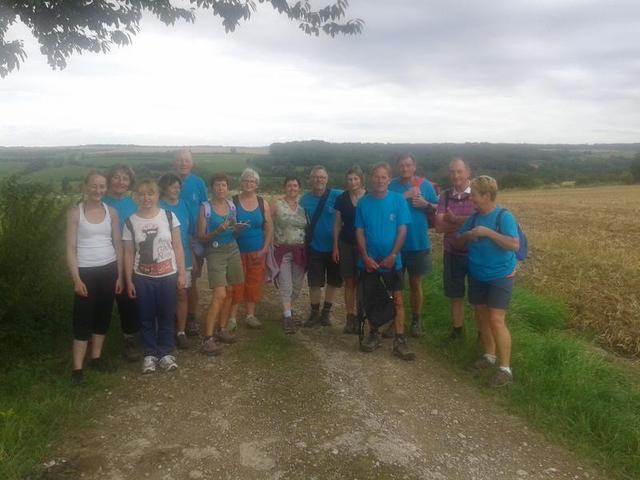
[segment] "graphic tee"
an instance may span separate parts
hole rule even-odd
[[[431,244],[428,232],[428,223],[426,210],[413,207],[409,199],[405,199],[411,215],[412,222],[407,228],[407,238],[401,251],[420,251],[431,249]],[[428,203],[437,204],[439,199],[434,189],[429,180],[425,178],[419,187],[422,196]],[[389,185],[389,190],[404,195],[405,192],[415,187],[413,181],[406,183],[401,182],[399,178],[394,178]]]
[[[133,228],[133,233],[125,222],[122,238],[125,241],[135,241],[134,272],[139,275],[150,277],[164,277],[177,273],[177,265],[174,251],[172,245],[172,235],[165,210],[160,208],[158,214],[152,218],[142,218],[137,213],[132,215],[129,219]],[[180,222],[174,213],[171,213],[174,228],[180,226]]]

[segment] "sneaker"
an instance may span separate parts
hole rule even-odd
[[[484,355],[477,360],[473,363],[473,368],[478,371],[486,371],[495,367],[495,363],[490,362]]]
[[[323,308],[321,312],[319,320],[319,324],[322,326],[331,326],[331,313],[329,309],[327,309]]]
[[[320,314],[318,310],[311,310],[309,317],[307,320],[303,325],[304,328],[310,328],[315,327],[319,325],[320,318]]]
[[[123,354],[126,360],[130,362],[136,362],[140,360],[141,355],[135,335],[124,335],[124,349]]]
[[[199,328],[198,323],[194,316],[193,315],[189,315],[187,319],[187,323],[185,332],[187,336],[192,337],[197,337],[199,334]]]
[[[296,330],[292,317],[284,317],[283,322],[283,327],[285,334],[295,334]]]
[[[422,336],[422,332],[421,323],[418,319],[418,321],[412,321],[410,328],[410,335],[415,338]]]
[[[247,327],[255,329],[257,329],[262,327],[262,323],[253,315],[248,315],[245,319],[245,324],[246,322]]]
[[[72,370],[71,378],[71,382],[72,386],[80,386],[84,384],[84,379],[83,372],[82,368],[77,370]]]
[[[177,348],[181,350],[185,350],[189,348],[189,341],[187,338],[186,334],[184,332],[179,334],[176,337],[176,344]]]
[[[390,339],[395,337],[395,322],[391,321],[383,331],[382,334],[382,338],[386,339]]]
[[[499,369],[494,375],[489,382],[489,386],[492,388],[499,388],[511,385],[513,382],[513,375],[501,369]]]
[[[293,311],[291,317],[293,321],[293,324],[296,329],[299,329],[303,327],[302,320],[298,317],[300,316],[295,315]]]
[[[230,332],[235,332],[237,329],[237,319],[234,317],[230,317],[227,324],[227,330]]]
[[[226,330],[219,330],[215,335],[216,339],[220,342],[224,344],[231,344],[236,343],[237,340],[235,336],[230,333]]]
[[[356,315],[352,314],[347,314],[346,322],[343,331],[344,334],[356,334],[358,333],[357,328],[358,330],[357,323],[357,319]]]
[[[165,355],[159,360],[158,364],[163,370],[168,371],[173,371],[177,369],[178,365],[174,356],[172,355]]]
[[[360,350],[364,352],[372,352],[377,349],[380,345],[380,337],[378,331],[371,331],[367,337],[361,342],[360,346]]]
[[[410,351],[408,345],[408,343],[405,336],[398,336],[394,339],[393,348],[393,354],[404,360],[409,361],[415,359],[415,353]]]
[[[156,365],[158,361],[157,357],[153,356],[145,356],[143,360],[142,369],[142,373],[144,374],[148,374],[152,373],[156,371]]]
[[[205,337],[202,342],[200,349],[200,353],[210,356],[214,356],[218,355],[222,353],[222,346],[218,343],[214,337]]]

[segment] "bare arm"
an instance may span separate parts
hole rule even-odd
[[[210,243],[212,239],[224,232],[230,224],[229,218],[227,219],[214,230],[212,232],[206,233],[206,229],[207,219],[205,215],[204,207],[200,206],[200,211],[197,231],[199,240],[204,243]]]
[[[356,228],[356,237],[358,249],[363,260],[364,266],[367,271],[370,272],[377,270],[379,266],[375,260],[368,256],[367,249],[366,240],[363,228]]]
[[[264,208],[264,217],[265,215],[264,222],[265,222],[264,233],[265,240],[263,249],[266,253],[273,240],[273,232],[274,228],[273,223],[273,218],[271,212],[271,208]]]
[[[185,268],[184,251],[182,243],[181,236],[180,227],[174,227],[171,232],[172,240],[172,245],[176,259],[176,261],[178,272],[178,277],[177,281],[178,285],[178,288],[185,288]]]
[[[133,240],[123,240],[123,246],[124,274],[126,282],[128,295],[131,298],[136,298],[136,294],[135,287],[133,283],[134,248]]]
[[[339,263],[340,260],[339,255],[339,237],[342,227],[341,211],[336,211],[335,221],[333,231],[333,245],[332,258],[335,263]]]
[[[88,292],[86,286],[82,281],[80,277],[77,259],[77,235],[79,219],[79,207],[75,207],[70,209],[67,215],[66,242],[66,254],[67,266],[74,285],[74,290],[77,295],[88,297]]]
[[[407,228],[406,225],[399,225],[397,229],[397,233],[393,248],[389,255],[379,264],[384,268],[393,269],[397,255],[400,251],[405,241]]]
[[[122,291],[124,283],[123,270],[123,252],[121,235],[119,218],[116,210],[109,206],[109,211],[111,219],[111,223],[112,241],[116,252],[118,276],[115,287],[116,294],[120,294]]]

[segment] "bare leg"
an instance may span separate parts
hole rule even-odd
[[[492,331],[489,317],[490,313],[487,305],[475,305],[475,317],[478,329],[480,333],[485,352],[486,354],[495,355],[496,351],[496,343]]]
[[[205,324],[205,330],[204,335],[207,337],[213,336],[216,327],[219,320],[221,310],[227,296],[226,287],[216,287],[212,289],[212,295],[211,302],[208,309]]]
[[[234,304],[236,305],[232,305],[231,310],[230,308],[229,318],[237,318],[239,304]]]
[[[256,308],[256,304],[252,302],[247,302],[246,305],[246,311],[247,315],[255,315]]]
[[[344,291],[345,305],[347,314],[356,314],[355,304],[356,286],[355,278],[346,278],[345,281]]]
[[[309,291],[310,301],[311,304],[319,304],[321,301],[322,292],[320,287],[309,287]]]
[[[230,316],[232,308],[233,292],[233,288],[229,286],[226,289],[226,295],[224,299],[220,313],[219,325],[221,329],[226,329]]]
[[[393,291],[393,297],[396,310],[396,314],[394,322],[395,330],[396,335],[403,335],[404,331],[405,315],[403,297],[403,291]]]
[[[338,290],[335,286],[327,285],[325,289],[325,302],[332,303],[334,303],[335,297]]]
[[[412,314],[420,316],[422,311],[423,301],[422,279],[422,275],[417,275],[409,274],[410,290],[410,297],[412,312]]]
[[[510,367],[511,345],[511,335],[506,325],[506,310],[500,309],[489,308],[489,323],[497,349],[500,367]]]
[[[455,328],[459,328],[463,327],[464,323],[464,298],[451,298],[451,314],[453,326]]]
[[[105,335],[99,335],[93,334],[91,341],[91,358],[100,358],[105,338]]]
[[[83,364],[87,349],[88,341],[77,340],[73,340],[72,352],[73,360],[73,369],[78,370],[83,368]]]
[[[187,289],[178,289],[177,294],[176,319],[176,333],[184,332],[186,327],[187,318],[189,302],[188,293]]]

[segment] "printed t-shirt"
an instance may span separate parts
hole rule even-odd
[[[196,234],[201,203],[208,200],[207,195],[207,189],[204,180],[200,177],[191,173],[183,179],[179,198],[185,201],[189,213],[190,221],[190,226],[189,233],[194,237]]]
[[[109,206],[115,209],[118,215],[120,227],[120,231],[122,232],[124,224],[127,218],[128,218],[138,210],[138,207],[134,200],[129,196],[126,196],[121,198],[117,198],[106,195],[103,198],[103,202]]]
[[[321,214],[315,227],[310,245],[312,249],[318,252],[332,252],[333,248],[333,230],[335,222],[335,202],[338,196],[342,194],[343,190],[334,189],[330,189],[329,194]],[[320,200],[321,196],[315,196],[311,191],[302,196],[299,202],[305,210],[308,216],[310,222],[313,217]]]
[[[409,225],[412,220],[406,200],[403,196],[389,190],[384,198],[378,198],[369,193],[359,200],[356,210],[355,228],[363,230],[366,243],[368,256],[377,261],[381,260],[390,254],[396,241],[398,226],[403,225]],[[401,269],[401,256],[397,255],[395,261],[395,270]],[[363,261],[359,258],[358,263],[359,267],[363,269]]]
[[[131,241],[135,239],[134,273],[149,277],[163,277],[171,275],[177,272],[177,267],[175,255],[172,245],[172,235],[165,210],[160,208],[157,215],[149,219],[140,217],[137,213],[130,216],[129,219],[134,230],[133,235],[126,223],[121,237],[125,241]],[[180,223],[175,214],[171,212],[173,227],[179,227]]]
[[[344,191],[335,201],[335,210],[340,212],[343,224],[340,233],[340,240],[349,244],[354,245],[356,244],[355,228],[355,222],[356,208],[352,202],[348,191]]]
[[[238,235],[236,238],[240,252],[245,253],[256,252],[262,249],[264,245],[264,233],[263,229],[264,221],[259,205],[254,210],[250,211],[245,210],[240,201],[237,205],[237,222],[249,223]],[[268,208],[267,204],[264,208]]]
[[[486,282],[510,276],[515,272],[517,261],[514,251],[501,248],[492,240],[487,237],[482,237],[477,240],[471,240],[467,242],[469,271],[471,276],[479,281]],[[477,226],[483,226],[496,231],[497,214],[502,209],[498,207],[484,215],[478,214],[472,215],[458,231],[460,235]],[[505,211],[502,215],[500,229],[501,234],[517,238],[518,234],[516,219],[509,211]]]
[[[441,193],[436,214],[445,214],[448,208],[455,216],[463,216],[467,217],[473,214],[475,210],[473,203],[470,197],[470,188],[468,187],[462,192],[457,192],[452,188]],[[467,248],[455,249],[454,242],[457,235],[454,230],[453,232],[444,233],[443,244],[443,248],[445,252],[460,255],[467,255]]]
[[[410,199],[405,199],[410,211],[412,222],[407,228],[407,238],[401,251],[417,251],[428,250],[431,248],[431,244],[428,232],[428,223],[425,209],[421,209],[413,207]],[[437,204],[439,199],[434,189],[429,180],[425,178],[419,188],[422,196],[427,202]],[[389,190],[404,195],[404,193],[414,187],[413,180],[407,183],[402,183],[399,178],[394,178],[389,185]]]
[[[180,222],[180,230],[181,238],[184,254],[185,268],[188,269],[192,268],[191,237],[189,233],[190,229],[190,221],[189,212],[184,201],[180,199],[174,206],[163,200],[162,199],[159,203],[160,207],[173,212]]]

